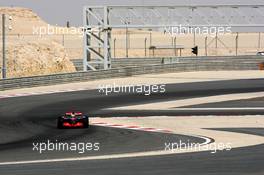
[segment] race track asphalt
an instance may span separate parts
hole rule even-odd
[[[115,107],[119,106],[152,102],[191,98],[234,93],[259,92],[263,91],[264,83],[263,79],[253,79],[251,80],[237,80],[206,82],[175,84],[170,84],[166,85],[166,93],[162,94],[154,94],[150,96],[145,96],[141,94],[111,94],[107,96],[101,94],[96,90],[62,93],[24,97],[1,99],[0,108],[0,115],[1,119],[0,128],[0,162],[23,160],[28,160],[76,156],[76,153],[71,153],[51,152],[41,155],[32,151],[32,142],[47,140],[47,139],[71,142],[101,142],[102,149],[99,153],[95,152],[87,153],[87,155],[98,155],[155,150],[163,149],[165,141],[171,140],[176,141],[189,139],[193,142],[203,142],[201,139],[188,136],[170,134],[154,133],[145,132],[94,126],[87,130],[78,129],[70,130],[56,130],[56,118],[66,111],[75,110],[82,111],[92,117],[97,116],[103,117],[130,116],[171,115],[182,115],[175,111],[143,111],[120,113],[117,111],[102,110],[105,108]],[[71,162],[49,163],[20,165],[8,165],[0,166],[0,174],[77,174],[121,174],[212,174],[253,174],[259,175],[264,174],[264,168],[263,166],[264,158],[263,154],[264,150],[263,145],[234,149],[228,152],[220,152],[216,154],[205,152],[160,156],[154,156],[135,158],[129,158],[102,160],[95,160]],[[250,134],[263,135],[264,131],[260,130],[252,129]],[[253,114],[263,114],[264,111],[253,111]],[[188,115],[194,115],[198,111],[193,111],[185,114]],[[210,115],[210,111],[204,111],[204,114]],[[241,128],[240,132],[246,129]]]

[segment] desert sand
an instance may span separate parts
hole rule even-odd
[[[6,48],[7,68],[7,74],[8,78],[15,77],[49,74],[65,72],[71,72],[75,71],[75,68],[70,60],[65,49],[62,45],[48,37],[37,37],[32,35],[34,28],[35,27],[48,25],[44,21],[33,12],[29,9],[23,8],[0,8],[0,14],[4,13],[8,16],[12,16],[12,20],[11,22],[7,16],[7,27],[12,26],[12,30],[7,30]],[[0,55],[2,59],[2,42],[1,45],[1,53]]]

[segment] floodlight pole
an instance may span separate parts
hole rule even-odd
[[[6,55],[5,48],[6,50],[5,45],[5,41],[6,43],[5,36],[6,38],[5,33],[5,22],[6,24],[5,20],[6,20],[5,14],[2,14],[2,56],[3,58],[2,62],[3,60],[2,65],[2,78],[5,79],[6,79]]]

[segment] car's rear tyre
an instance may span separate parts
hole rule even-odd
[[[57,128],[59,129],[63,129],[63,121],[62,123],[60,116],[57,120]]]

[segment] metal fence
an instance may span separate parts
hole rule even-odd
[[[174,36],[164,33],[160,32],[148,31],[129,31],[125,33],[113,34],[112,37],[112,53],[113,57],[160,57],[181,56],[183,57],[188,56],[192,56],[191,50],[194,46],[198,46],[198,56],[225,56],[248,55],[254,55],[258,52],[264,50],[264,37],[263,33],[236,33],[221,35],[202,35],[190,34],[178,35]]]
[[[254,55],[258,52],[264,50],[264,33],[236,33],[221,35],[210,36],[190,34],[173,36],[162,32],[153,31],[131,30],[113,31],[111,41],[112,52],[111,53],[113,58],[136,57],[165,57],[180,56],[184,57],[188,56],[192,56],[191,48],[197,45],[198,47],[198,56],[225,56],[248,55]],[[33,35],[29,34],[25,35],[15,34],[7,35],[7,46],[10,44],[17,45],[24,41],[29,42],[41,40],[49,40],[54,41],[64,46],[70,59],[79,59],[83,57],[83,39],[82,35],[57,34],[58,35]],[[103,51],[98,48],[98,53]],[[2,51],[2,43],[0,43],[1,49]]]

